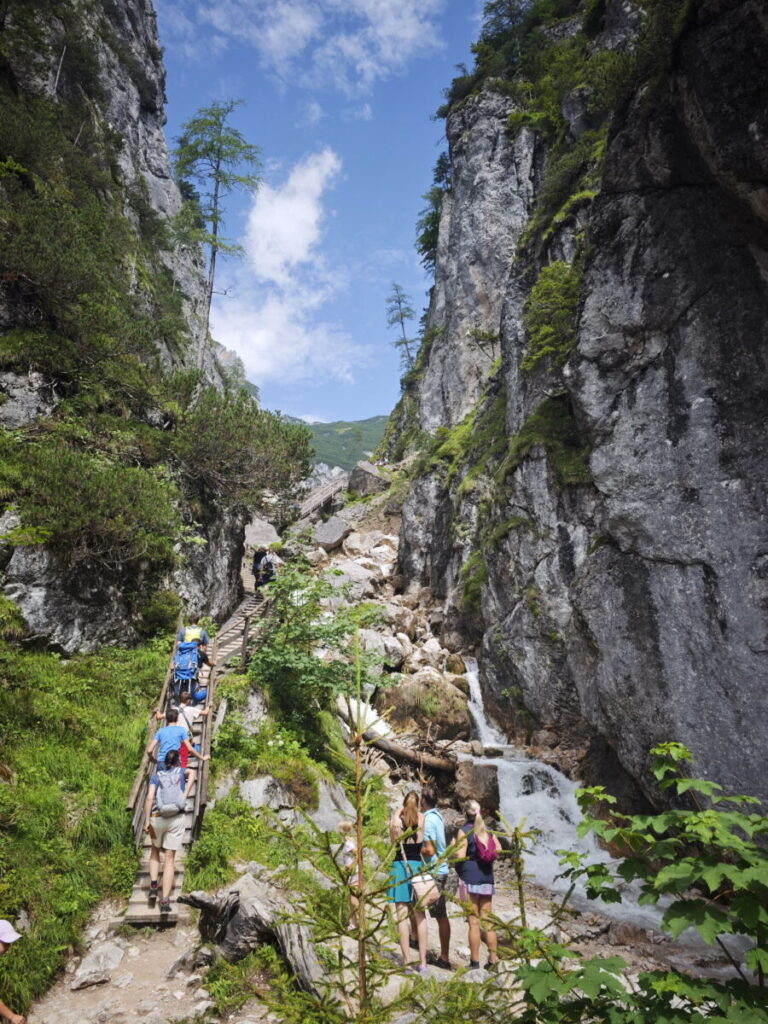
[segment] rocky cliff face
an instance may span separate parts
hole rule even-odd
[[[455,180],[462,183],[481,165],[492,189],[456,191],[445,215],[447,238],[460,236],[466,261],[441,234],[436,293],[429,322],[453,324],[432,347],[420,394],[420,420],[426,429],[457,424],[482,389],[474,430],[493,423],[493,407],[504,407],[499,458],[478,473],[478,457],[449,472],[435,459],[423,466],[404,508],[401,566],[409,578],[430,586],[446,603],[447,629],[471,630],[481,642],[485,688],[496,714],[509,728],[554,727],[564,745],[584,750],[583,773],[624,791],[659,799],[647,774],[647,751],[654,742],[675,738],[693,749],[698,772],[736,790],[768,797],[762,754],[768,736],[760,709],[766,661],[768,535],[765,527],[766,431],[766,324],[768,320],[768,193],[765,187],[768,122],[759,84],[768,28],[760,2],[704,0],[687,20],[665,74],[639,90],[613,118],[601,188],[589,211],[563,221],[537,256],[540,263],[572,258],[576,231],[587,230],[576,345],[562,369],[523,371],[527,341],[521,319],[535,268],[514,252],[536,189],[537,144],[526,130],[492,150],[487,139],[503,135],[504,101],[470,100],[458,116],[448,119]],[[465,337],[480,315],[498,323],[504,364],[495,377],[463,390],[473,372],[483,372]],[[620,38],[628,5],[608,2],[605,33]],[[485,238],[505,237],[488,259]],[[574,132],[581,108],[569,97]],[[460,264],[473,282],[457,281]]]
[[[75,100],[88,112],[82,127],[90,132],[112,161],[110,182],[124,203],[123,213],[139,237],[142,231],[141,210],[148,221],[167,224],[181,208],[182,200],[173,176],[164,131],[165,75],[152,0],[107,0],[92,6],[64,4],[49,16],[42,5],[7,4],[0,21],[11,42],[3,49],[0,70],[13,95],[43,97],[63,106]],[[0,557],[4,573],[4,591],[20,608],[32,636],[46,639],[66,651],[91,650],[106,641],[126,642],[135,639],[131,598],[118,580],[108,583],[95,572],[72,572],[44,546],[6,548]],[[189,611],[224,618],[239,599],[244,522],[242,514],[197,508],[184,514],[198,542],[185,545],[182,564],[164,584],[179,593]],[[205,266],[201,250],[163,242],[154,253],[170,274],[174,291],[181,296],[191,345],[170,347],[159,337],[155,348],[167,370],[201,369],[205,384],[221,389],[225,383],[215,353],[216,345],[202,335],[201,320],[205,287]],[[8,429],[32,428],[56,413],[61,398],[67,396],[67,388],[37,372],[19,373],[9,369],[0,375],[0,425]],[[0,334],[39,324],[40,311],[0,283]],[[143,413],[151,427],[160,428],[164,416],[160,409]],[[13,49],[16,37],[27,45]]]

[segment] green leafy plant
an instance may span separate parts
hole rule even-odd
[[[543,362],[548,363],[550,370],[563,365],[576,344],[576,322],[581,286],[581,275],[579,265],[556,261],[542,268],[525,302],[523,320],[528,336],[528,347],[520,367],[526,372],[530,372]]]

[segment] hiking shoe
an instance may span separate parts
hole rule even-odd
[[[429,974],[429,969],[427,965],[420,965],[415,969],[417,973],[421,975]]]
[[[148,893],[148,901],[152,906],[156,902],[158,895],[158,882],[150,882],[150,885]]]
[[[455,970],[449,960],[440,957],[434,961],[434,965],[442,970],[451,971]]]
[[[485,966],[485,970],[491,972],[496,971],[498,967],[498,961],[492,963],[489,959]]]
[[[159,904],[159,909],[161,914],[165,913],[169,913],[171,908],[170,903],[170,899],[166,898],[161,898]]]
[[[469,969],[472,970],[479,970],[480,968],[480,962],[475,960],[470,960]]]

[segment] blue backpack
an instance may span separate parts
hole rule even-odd
[[[197,677],[199,666],[198,646],[197,642],[179,642],[174,660],[174,678],[178,681],[192,681]]]

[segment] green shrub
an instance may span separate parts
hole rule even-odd
[[[545,398],[523,424],[517,433],[509,439],[507,454],[496,473],[496,479],[500,483],[517,467],[535,445],[543,445],[559,484],[564,486],[592,483],[592,478],[589,463],[590,446],[586,443],[578,429],[572,410],[569,397],[563,394]]]
[[[523,320],[528,336],[527,350],[520,367],[528,373],[545,360],[552,368],[563,365],[575,345],[577,336],[576,325],[581,286],[581,274],[579,265],[556,261],[542,268],[536,281],[525,302]]]
[[[6,535],[12,543],[46,542],[67,565],[89,564],[111,573],[124,572],[126,567],[137,569],[140,563],[150,569],[166,568],[174,563],[173,547],[182,527],[178,508],[179,492],[170,481],[153,472],[138,468],[123,466],[69,447],[56,440],[21,446],[10,435],[0,435],[0,484],[5,492],[15,487],[22,520],[22,528]]]

